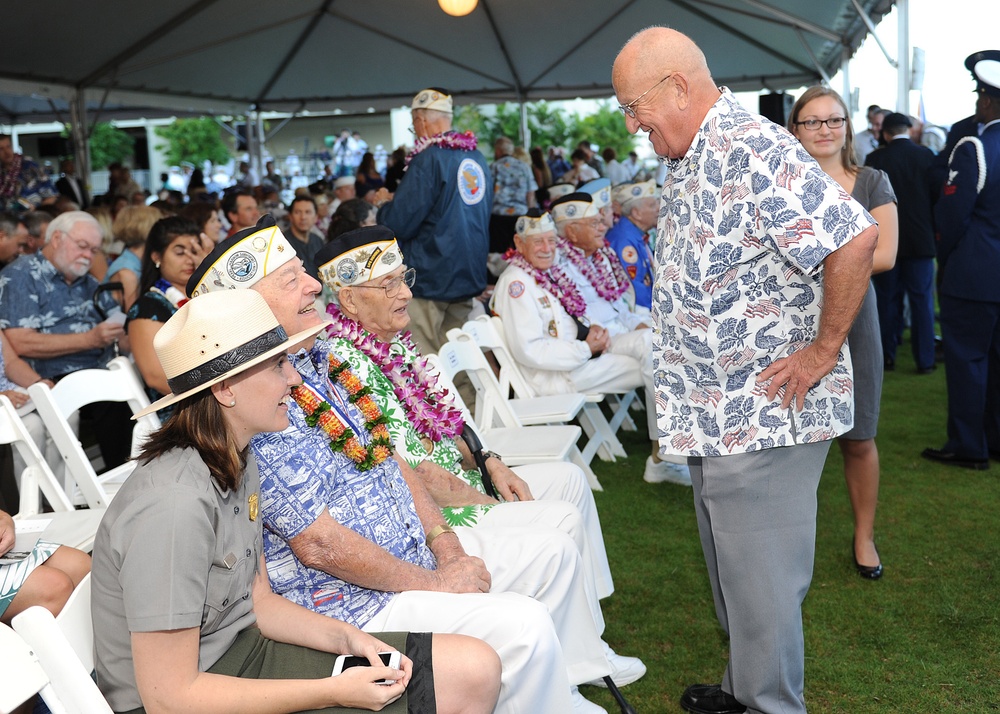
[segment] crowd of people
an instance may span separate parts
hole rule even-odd
[[[819,478],[832,440],[839,444],[855,525],[851,553],[859,576],[875,581],[885,573],[874,537],[880,471],[876,439],[883,371],[893,369],[907,314],[917,371],[935,370],[934,262],[948,391],[948,442],[922,454],[937,462],[981,470],[1000,452],[1000,414],[996,392],[1000,297],[989,277],[997,258],[1000,152],[1000,50],[975,53],[965,63],[977,82],[976,114],[955,126],[935,155],[936,133],[903,114],[870,108],[867,132],[854,135],[845,101],[829,87],[811,87],[794,103],[786,129],[748,112],[714,82],[701,49],[677,31],[652,27],[631,38],[614,62],[613,81],[628,130],[646,130],[662,165],[662,185],[647,175],[634,152],[624,160],[581,141],[566,160],[559,149],[526,151],[502,136],[488,163],[472,133],[453,131],[454,99],[441,88],[425,88],[411,100],[415,146],[381,172],[350,131],[337,139],[329,179],[302,188],[286,206],[250,178],[215,201],[203,193],[184,203],[138,201],[126,168],[115,169],[113,200],[95,209],[69,163],[57,188],[0,136],[0,321],[2,394],[22,407],[25,387],[130,354],[164,426],[144,443],[135,470],[110,504],[90,556],[42,539],[18,565],[0,565],[0,621],[38,603],[56,612],[91,567],[97,682],[114,711],[233,710],[255,705],[266,711],[602,712],[579,693],[581,684],[627,686],[647,673],[641,659],[617,653],[605,641],[601,601],[615,591],[599,515],[585,475],[569,462],[510,467],[479,443],[425,358],[478,311],[499,315],[511,354],[535,393],[642,394],[650,444],[643,480],[693,488],[698,527],[720,625],[730,638],[730,659],[719,684],[691,685],[680,700],[685,711],[718,714],[805,711],[802,603],[811,582]],[[109,468],[130,458],[132,414],[127,405],[100,402],[85,412]],[[337,654],[356,654],[372,665],[329,677]],[[0,510],[0,555],[13,545],[13,520]],[[403,653],[396,668],[378,659],[383,651]]]

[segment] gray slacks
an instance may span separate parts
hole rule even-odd
[[[747,707],[748,714],[797,714],[806,711],[804,696],[804,649],[801,606],[810,585],[814,561],[818,482],[831,442],[768,449],[758,452],[717,457],[695,457],[690,459],[696,514],[719,622],[730,639],[730,659],[722,682],[723,688]]]

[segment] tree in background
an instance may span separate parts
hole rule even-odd
[[[200,166],[205,161],[215,164],[226,164],[231,158],[230,148],[223,139],[221,128],[213,118],[209,117],[179,119],[167,126],[155,128],[155,134],[168,142],[156,146],[157,149],[165,152],[168,163],[176,165],[185,160]]]
[[[619,157],[624,158],[634,149],[635,141],[635,136],[628,132],[621,112],[609,102],[601,102],[596,111],[584,117],[575,119],[573,130],[573,144],[583,141],[597,145],[602,149],[609,147],[613,148]]]
[[[602,148],[612,146],[620,156],[626,156],[634,147],[634,136],[629,133],[619,112],[607,102],[602,102],[595,113],[584,117],[574,114],[568,115],[545,101],[527,104],[528,122],[532,145],[546,148],[550,146],[572,147],[582,140],[597,144]],[[457,131],[473,131],[479,140],[479,149],[491,157],[494,142],[501,136],[506,136],[518,143],[520,131],[520,112],[517,104],[506,103],[497,105],[494,113],[485,113],[476,105],[456,106],[453,125]]]
[[[88,142],[90,153],[91,169],[100,170],[115,162],[124,162],[134,156],[134,148],[136,140],[132,135],[108,122],[102,122],[95,124]],[[71,135],[68,127],[61,132],[62,138],[67,138]]]

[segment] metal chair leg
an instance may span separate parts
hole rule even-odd
[[[603,679],[608,688],[608,689],[620,707],[622,714],[636,714],[635,710],[622,694],[610,675],[603,678]]]

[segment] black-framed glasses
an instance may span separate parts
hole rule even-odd
[[[795,122],[795,126],[801,126],[810,131],[815,131],[819,129],[821,125],[826,124],[829,129],[834,130],[842,128],[847,122],[845,117],[834,116],[824,120],[814,119],[810,119]]]
[[[625,115],[635,119],[636,117],[634,109],[635,105],[647,94],[671,77],[676,73],[671,72],[664,77],[651,87],[626,105],[619,104],[619,110]]]
[[[415,268],[410,268],[395,278],[382,285],[368,285],[364,284],[351,287],[380,289],[384,290],[387,298],[395,298],[399,293],[402,285],[404,284],[409,288],[414,285],[416,272]]]

